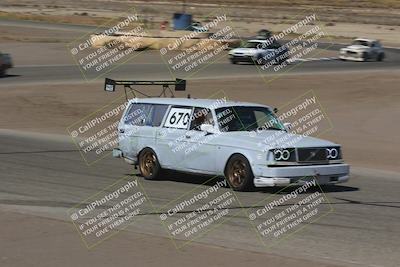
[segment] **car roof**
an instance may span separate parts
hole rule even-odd
[[[248,42],[254,42],[265,43],[269,43],[270,41],[263,39],[250,39],[252,40],[248,40]]]
[[[156,104],[179,105],[184,106],[191,106],[209,108],[215,108],[233,106],[254,106],[271,108],[271,107],[264,105],[254,103],[237,101],[230,101],[222,98],[218,99],[207,99],[185,98],[160,98],[146,98],[132,99],[128,102]]]
[[[358,41],[362,41],[373,42],[378,40],[363,38],[357,38],[354,40]]]

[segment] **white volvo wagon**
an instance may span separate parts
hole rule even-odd
[[[349,179],[349,166],[343,162],[340,145],[327,141],[311,137],[299,136],[296,142],[289,145],[272,145],[271,138],[278,134],[281,138],[285,136],[293,136],[283,124],[278,120],[271,107],[252,103],[213,100],[213,99],[153,98],[130,100],[118,125],[119,137],[119,146],[113,150],[113,157],[124,158],[128,163],[138,166],[142,176],[147,179],[159,179],[165,169],[191,173],[225,176],[231,186],[235,190],[244,191],[254,187],[284,186],[292,184],[301,184],[307,179],[315,177],[320,184],[331,184],[344,182]]]

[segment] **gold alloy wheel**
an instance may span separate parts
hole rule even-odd
[[[157,161],[156,157],[154,153],[150,151],[146,151],[141,157],[140,162],[140,168],[141,172],[144,177],[149,177],[153,175],[154,170],[156,166],[156,161]]]
[[[247,175],[246,167],[246,163],[242,160],[240,159],[236,159],[228,168],[227,175],[228,173],[228,178],[231,185],[236,188],[237,187],[241,186],[246,179]]]

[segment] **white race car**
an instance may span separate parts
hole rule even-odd
[[[320,139],[304,136],[295,144],[281,146],[267,144],[262,140],[273,140],[278,132],[283,140],[289,140],[293,136],[276,116],[272,108],[268,106],[258,104],[232,101],[220,102],[216,99],[154,98],[130,100],[118,126],[119,138],[118,148],[114,148],[113,153],[114,157],[123,158],[130,164],[138,165],[142,176],[147,179],[156,179],[160,177],[163,169],[202,174],[225,176],[234,190],[245,191],[252,187],[286,186],[293,184],[302,184],[305,178],[315,177],[319,184],[334,184],[349,181],[349,165],[343,162],[340,145]]]
[[[383,48],[379,41],[370,39],[358,38],[353,41],[352,45],[340,49],[340,54],[339,58],[342,60],[361,61],[366,61],[370,60],[381,61],[384,59],[385,55]]]
[[[280,64],[286,61],[289,57],[288,48],[284,45],[282,45],[278,42],[271,43],[266,40],[253,39],[255,40],[250,40],[242,47],[236,48],[229,51],[229,58],[232,64],[236,64],[239,62],[248,62],[256,64],[265,64],[268,62],[275,64]]]

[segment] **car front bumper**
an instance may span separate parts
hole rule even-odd
[[[362,54],[354,53],[344,53],[346,54],[341,54],[340,53],[339,58],[343,60],[360,61],[365,61],[365,59]]]
[[[231,61],[240,62],[254,62],[254,60],[252,56],[246,55],[230,55],[230,59]]]
[[[350,168],[348,164],[330,164],[328,165],[317,165],[299,166],[275,167],[259,166],[253,167],[255,176],[254,181],[254,185],[257,187],[284,186],[295,184],[302,184],[310,177],[316,177],[318,184],[332,184],[345,182],[349,180],[349,170]]]

